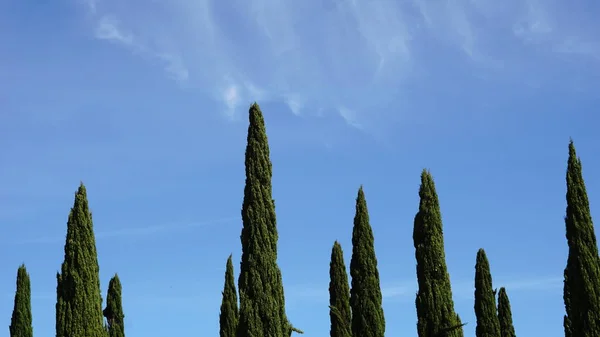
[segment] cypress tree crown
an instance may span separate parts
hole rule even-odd
[[[10,337],[33,337],[32,317],[31,306],[31,288],[29,275],[27,272],[24,264],[17,269],[16,291],[14,301],[14,307],[11,320],[11,323],[9,327]]]
[[[569,154],[566,178],[567,188],[566,198],[567,204],[565,220],[566,228],[566,236],[569,248],[567,264],[564,273],[564,298],[566,313],[564,320],[565,337],[595,337],[600,336],[600,280],[600,261],[587,193],[583,177],[581,161],[577,156],[572,139],[569,144]]]
[[[107,305],[103,312],[103,314],[107,321],[108,327],[109,337],[125,337],[124,324],[124,315],[122,305],[122,286],[119,278],[116,273],[110,280],[107,295]]]
[[[342,247],[336,240],[332,249],[329,273],[330,277],[329,289],[330,317],[331,326],[330,331],[330,337],[351,337],[351,324],[350,293],[350,289],[348,281],[348,277],[344,260]]]
[[[385,320],[382,305],[382,298],[380,286],[380,281],[374,244],[374,237],[370,223],[365,195],[362,186],[360,186],[356,200],[356,211],[353,230],[352,240],[353,248],[350,266],[350,272],[352,280],[351,295],[350,300],[352,312],[352,335],[363,337],[383,337],[385,333]]]
[[[102,310],[102,301],[99,277],[99,270],[92,218],[89,208],[85,186],[81,183],[75,195],[75,201],[68,217],[66,243],[64,249],[64,261],[61,268],[61,272],[57,274],[56,333],[56,337],[106,337],[106,331],[104,326]]]
[[[238,321],[238,304],[237,293],[235,283],[234,272],[231,254],[227,260],[226,267],[224,286],[222,294],[222,303],[220,309],[220,314],[219,318],[220,326],[220,337],[235,337]]]
[[[236,337],[275,337],[290,336],[293,331],[301,332],[292,327],[287,318],[285,310],[285,303],[281,272],[277,264],[277,245],[278,237],[275,210],[271,184],[272,172],[272,166],[269,156],[269,148],[263,116],[258,104],[254,103],[249,110],[249,121],[245,159],[246,184],[244,190],[244,198],[241,212],[243,224],[241,237],[242,247],[242,255],[238,283],[240,302],[239,320]]]
[[[476,337],[500,337],[500,326],[496,307],[495,292],[492,286],[492,280],[489,263],[485,252],[482,248],[478,250],[475,269],[475,303],[474,307],[477,320],[476,333]]]
[[[454,310],[450,280],[446,265],[441,212],[433,178],[427,170],[423,170],[421,174],[421,183],[419,191],[420,200],[419,208],[414,220],[413,238],[417,268],[418,290],[415,303],[417,311],[417,328],[419,337],[463,337],[462,323]]]
[[[499,289],[498,296],[498,315],[500,327],[501,337],[517,337],[514,329],[512,317],[511,308],[508,296],[504,287]]]

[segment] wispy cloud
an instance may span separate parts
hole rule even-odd
[[[499,278],[498,280],[494,279],[494,287],[505,287],[511,293],[522,291],[540,291],[553,290],[562,287],[562,278],[553,276],[547,277],[538,277],[525,276],[521,277],[510,277]],[[391,299],[407,296],[414,296],[418,289],[416,278],[413,282],[402,282],[381,287],[384,298]],[[472,299],[474,295],[474,280],[462,280],[464,281],[452,282],[452,288],[453,294],[456,300],[468,299]]]
[[[193,228],[204,227],[208,227],[223,223],[229,223],[239,219],[239,217],[225,217],[223,218],[206,221],[183,223],[163,224],[150,226],[136,227],[131,227],[108,231],[99,231],[95,232],[95,237],[97,240],[101,240],[109,238],[132,237],[140,238],[142,237],[165,233],[171,233]],[[14,244],[37,244],[61,242],[65,240],[64,236],[45,236],[22,241],[14,242]]]
[[[516,293],[522,291],[542,291],[553,290],[562,287],[562,277],[533,277],[525,276],[521,277],[500,278],[498,281],[494,280],[494,287],[504,287],[511,293]],[[295,284],[297,285],[286,286],[286,298],[291,301],[306,301],[310,302],[321,301],[327,301],[329,295],[327,283],[321,286],[311,284]],[[382,283],[381,289],[384,300],[393,301],[409,297],[414,297],[418,289],[417,280],[415,279],[410,281],[388,282]],[[455,300],[469,300],[473,299],[474,293],[474,285],[473,280],[465,280],[452,282],[452,289]]]
[[[177,0],[165,2],[151,1],[83,0],[85,9],[96,37],[128,48],[141,55],[159,60],[171,78],[186,83],[186,87],[203,91],[222,103],[224,113],[231,119],[253,100],[276,100],[286,103],[293,114],[315,114],[316,110],[335,111],[350,125],[364,129],[376,127],[396,117],[397,111],[382,112],[374,116],[373,107],[383,106],[402,89],[429,69],[452,66],[445,55],[462,55],[462,62],[476,66],[481,71],[524,76],[521,71],[539,53],[569,55],[599,60],[600,48],[592,33],[600,28],[593,15],[584,9],[556,0],[512,0],[501,2],[489,0],[452,0],[441,2],[414,0],[402,2],[387,0],[322,0],[316,1],[256,0],[225,2],[213,0]]]

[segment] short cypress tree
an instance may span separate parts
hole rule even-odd
[[[500,327],[501,337],[516,337],[516,335],[513,324],[511,308],[508,296],[504,287],[500,287],[498,294],[498,316]]]
[[[277,246],[278,236],[274,201],[272,197],[272,167],[269,148],[263,115],[258,104],[253,103],[249,110],[249,121],[245,159],[246,180],[243,203],[241,212],[243,225],[241,236],[242,248],[242,253],[238,283],[240,302],[240,313],[236,337],[280,337],[291,336],[292,331],[300,332],[289,323],[286,315],[284,293],[281,272],[277,263]]]
[[[110,280],[107,295],[107,303],[106,307],[103,311],[103,314],[107,321],[108,325],[108,333],[109,337],[125,337],[124,320],[124,315],[122,305],[122,286],[119,278],[116,273]]]
[[[418,337],[459,337],[463,336],[462,324],[454,309],[450,280],[446,265],[445,256],[442,220],[439,202],[433,178],[427,170],[423,170],[421,176],[421,183],[419,191],[420,200],[419,208],[414,220],[413,237],[417,267],[418,292],[416,298],[417,320]]]
[[[329,290],[330,316],[331,327],[330,330],[330,337],[351,337],[351,321],[352,323],[350,304],[350,289],[348,281],[348,277],[344,260],[342,247],[336,240],[332,249],[329,272],[330,276]]]
[[[76,192],[73,206],[68,217],[66,241],[64,249],[64,261],[61,268],[61,272],[57,274],[56,333],[56,337],[106,337],[106,331],[104,326],[102,310],[102,301],[99,277],[99,270],[92,218],[89,208],[85,186],[81,184]]]
[[[10,337],[33,337],[32,317],[31,306],[31,288],[29,275],[24,264],[18,268],[16,284],[16,291],[14,301],[14,307],[11,320],[11,323],[9,327]]]
[[[226,267],[224,286],[222,294],[222,303],[220,309],[220,314],[219,318],[220,326],[220,337],[235,337],[238,321],[238,314],[239,316],[237,293],[235,282],[233,265],[231,254],[227,260]]]
[[[583,177],[581,161],[577,156],[572,139],[569,144],[569,154],[566,178],[567,188],[566,198],[567,204],[565,220],[566,228],[566,236],[569,248],[567,264],[564,273],[564,298],[566,313],[564,319],[565,337],[600,337],[600,261],[594,228],[586,189]]]
[[[475,269],[475,303],[474,307],[477,320],[476,333],[476,337],[501,337],[499,320],[496,305],[495,294],[495,290],[493,289],[489,263],[485,252],[482,248],[478,250]]]
[[[374,237],[370,223],[365,195],[362,186],[360,186],[356,200],[356,211],[353,230],[352,240],[353,248],[350,266],[351,282],[352,283],[350,301],[352,312],[352,335],[358,337],[383,337],[385,334],[385,320],[382,305],[382,296],[380,286],[380,279],[378,270],[374,244]]]

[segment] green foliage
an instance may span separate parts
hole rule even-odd
[[[125,337],[124,324],[124,315],[122,307],[122,288],[120,280],[117,274],[115,274],[109,283],[107,298],[107,305],[103,312],[103,314],[107,321],[108,337]]]
[[[501,337],[516,337],[516,335],[513,324],[511,308],[508,296],[504,287],[501,287],[498,293],[498,316],[500,327]]]
[[[235,337],[238,323],[238,314],[239,316],[237,293],[235,284],[234,271],[231,254],[227,260],[226,267],[224,286],[222,294],[222,303],[220,309],[220,314],[219,318],[220,326],[220,337]]]
[[[272,168],[266,131],[263,115],[258,104],[253,103],[249,110],[249,121],[245,159],[246,179],[242,209],[242,216],[243,226],[241,235],[242,253],[238,283],[240,302],[240,313],[236,337],[280,337],[291,336],[292,331],[300,332],[289,323],[286,315],[284,293],[281,273],[277,263],[277,246],[278,236],[274,203],[271,184]]]
[[[9,327],[10,337],[33,337],[32,317],[31,306],[31,288],[29,275],[24,264],[18,268],[16,284],[16,291],[14,301],[14,307],[11,320],[11,323]]]
[[[374,238],[371,226],[369,220],[367,205],[364,192],[362,186],[360,186],[356,200],[356,211],[353,230],[352,240],[353,248],[350,266],[351,282],[352,283],[350,300],[352,312],[352,336],[363,337],[383,337],[385,334],[385,320],[382,305],[382,296],[380,286],[380,279],[378,270],[374,244]]]
[[[351,324],[352,320],[351,316],[350,299],[350,289],[348,281],[348,277],[344,260],[342,247],[336,240],[332,249],[329,273],[330,273],[329,294],[331,328],[330,329],[330,337],[351,337]]]
[[[421,184],[419,192],[420,199],[419,210],[414,219],[413,239],[417,264],[418,293],[416,298],[417,320],[418,337],[461,337],[463,333],[462,324],[454,309],[450,280],[446,265],[445,256],[442,221],[438,197],[432,176],[427,170],[423,170],[421,176]]]
[[[106,337],[106,331],[104,327],[102,308],[102,301],[99,277],[99,270],[92,218],[89,208],[85,186],[81,184],[76,192],[74,204],[68,217],[66,243],[64,249],[64,261],[61,268],[61,272],[57,274],[56,333],[56,337]]]
[[[566,236],[569,248],[567,264],[564,273],[564,298],[566,313],[564,320],[565,337],[596,337],[600,335],[600,261],[587,193],[583,177],[581,161],[577,156],[572,139],[569,144],[569,154],[566,178],[567,188],[566,198],[567,204],[565,220],[566,228]]]
[[[476,333],[476,337],[500,337],[500,325],[496,307],[495,292],[492,286],[492,280],[489,263],[484,249],[479,249],[476,260],[475,273],[475,303],[474,307],[477,320]]]

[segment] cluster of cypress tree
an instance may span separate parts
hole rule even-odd
[[[281,273],[277,261],[278,234],[271,182],[272,168],[264,118],[259,106],[255,103],[250,106],[245,163],[246,180],[241,213],[243,224],[241,235],[242,250],[237,290],[231,254],[227,260],[219,319],[221,337],[290,337],[293,332],[303,333],[291,324],[286,315],[284,290]],[[99,269],[92,219],[85,186],[81,183],[75,195],[75,200],[68,217],[64,259],[57,277],[56,337],[125,337],[121,281],[116,273],[109,283],[106,306],[102,311]],[[362,185],[357,193],[352,234],[352,252],[348,275],[341,244],[335,240],[331,252],[329,274],[330,337],[385,337],[385,322],[373,231],[370,223],[365,194]],[[565,225],[569,253],[564,273],[565,337],[599,337],[600,332],[600,259],[580,160],[576,154],[574,144],[570,141],[566,180],[567,184]],[[428,170],[422,170],[419,192],[420,202],[414,221],[413,233],[418,291],[416,295],[417,329],[418,337],[463,337],[463,323],[455,311],[448,269],[446,265],[441,211],[433,178]],[[474,291],[477,337],[516,337],[508,294],[503,286],[497,293],[493,285],[489,262],[484,249],[480,249],[476,256]],[[13,312],[9,329],[11,337],[32,337],[31,284],[25,265],[18,267]]]
[[[121,282],[116,274],[110,281],[108,292],[106,309],[102,310],[102,300],[99,276],[99,269],[92,218],[87,198],[86,187],[81,183],[75,195],[75,200],[68,217],[67,226],[66,242],[64,248],[64,261],[57,276],[56,331],[56,337],[124,337],[124,317],[121,302]],[[17,279],[17,287],[11,324],[9,328],[11,337],[33,337],[31,305],[31,289],[29,276],[24,265],[18,268]],[[107,326],[103,321],[107,317]]]

